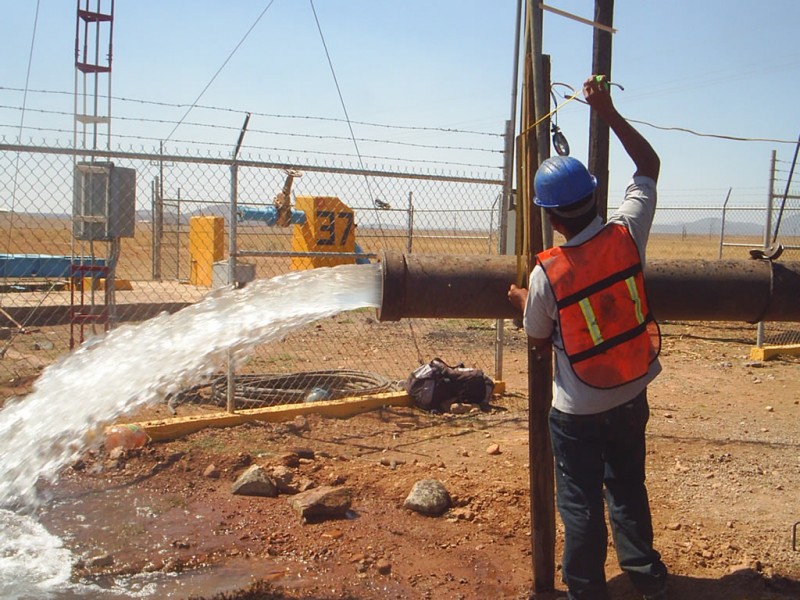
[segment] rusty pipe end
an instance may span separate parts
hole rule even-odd
[[[381,267],[381,303],[377,310],[377,317],[379,321],[399,321],[404,315],[407,267],[406,258],[402,252],[391,250],[382,250],[379,256]]]

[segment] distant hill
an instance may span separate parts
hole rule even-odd
[[[702,235],[719,235],[722,223],[721,218],[706,218],[684,223],[654,224],[652,229],[653,233],[670,234]],[[735,236],[763,236],[765,224],[747,221],[738,221],[726,218],[725,225],[725,234]],[[780,227],[780,234],[787,236],[795,236],[800,235],[800,214],[794,210],[790,212],[784,212]],[[778,217],[777,210],[773,216],[772,228],[774,229]]]
[[[671,234],[704,235],[712,234],[716,236],[720,234],[722,222],[721,218],[706,218],[686,223],[653,224],[652,233]],[[750,222],[726,220],[725,225],[725,233],[731,235],[755,236],[759,235],[763,235],[763,229],[764,225]]]

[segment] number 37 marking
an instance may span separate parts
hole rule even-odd
[[[319,232],[323,237],[316,240],[317,245],[332,246],[337,244],[336,237],[336,220],[340,219],[345,221],[345,226],[340,239],[337,245],[345,245],[354,226],[354,216],[352,212],[346,211],[319,210],[315,213],[319,221]]]

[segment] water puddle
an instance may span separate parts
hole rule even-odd
[[[219,289],[200,302],[171,315],[163,314],[140,324],[124,325],[86,344],[57,363],[45,369],[28,396],[7,401],[0,415],[0,598],[164,598],[214,594],[215,582],[224,583],[223,590],[248,584],[255,565],[249,561],[239,568],[229,565],[222,569],[197,570],[177,577],[160,573],[151,573],[84,586],[68,583],[72,566],[78,559],[61,539],[50,534],[32,514],[60,510],[57,478],[60,470],[78,459],[88,448],[100,443],[103,429],[113,421],[162,400],[168,394],[198,382],[216,372],[229,355],[240,361],[254,346],[276,340],[309,323],[348,310],[380,306],[380,265],[348,265],[293,273],[267,280],[254,281],[241,289]],[[117,503],[105,503],[108,511]],[[75,520],[81,516],[73,507]],[[99,526],[90,522],[80,526]],[[269,573],[270,565],[261,565]]]

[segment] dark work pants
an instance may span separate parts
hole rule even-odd
[[[590,415],[571,415],[552,408],[549,417],[550,431],[555,460],[557,504],[565,529],[562,576],[568,588],[570,600],[608,600],[604,568],[607,552],[607,533],[603,501],[603,487],[619,565],[641,593],[651,593],[664,587],[667,571],[658,552],[653,549],[653,534],[649,504],[645,483],[645,428],[650,414],[645,391],[631,401],[602,413]]]

